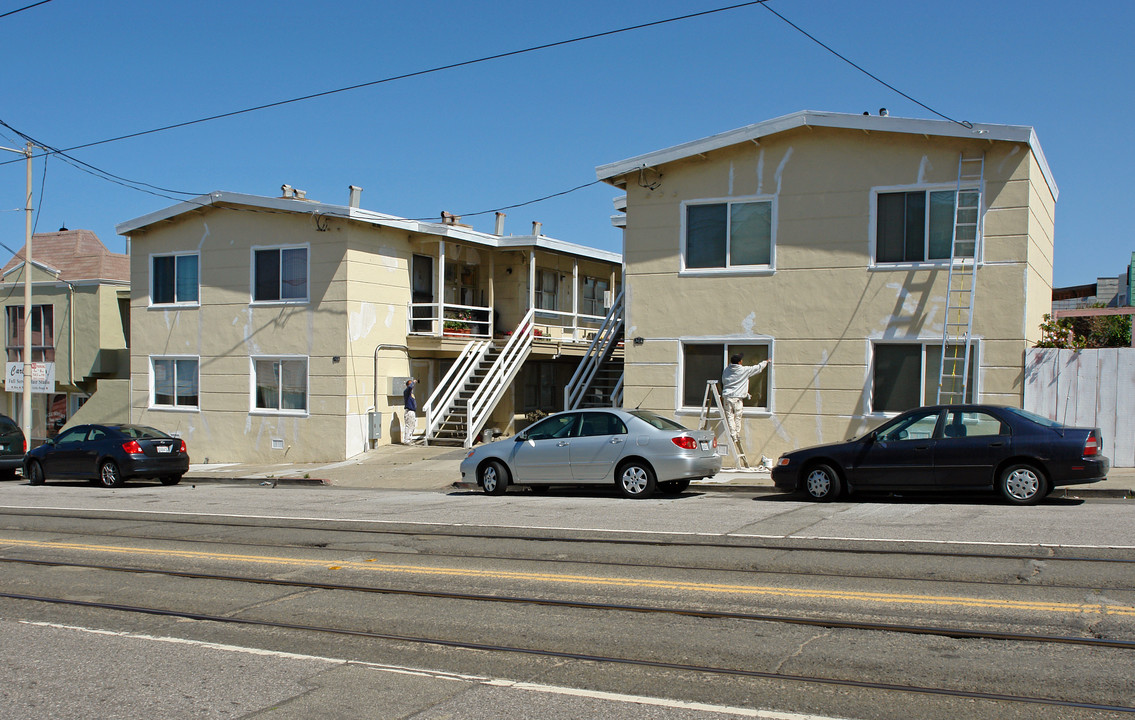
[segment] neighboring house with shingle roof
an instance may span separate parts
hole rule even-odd
[[[82,408],[82,421],[128,420],[128,369],[129,255],[110,252],[92,231],[63,229],[57,232],[37,234],[32,238],[32,361],[54,364],[54,392],[33,394],[31,446],[55,435]],[[23,363],[25,246],[21,248],[0,270],[0,303],[4,310],[7,363]],[[20,421],[22,394],[5,388],[0,410]]]

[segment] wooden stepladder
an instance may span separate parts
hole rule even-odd
[[[700,416],[698,430],[708,429],[710,412],[715,406],[719,417],[719,426],[722,430],[736,469],[749,469],[750,467],[743,449],[738,441],[734,440],[727,423],[722,399],[718,388],[719,380],[707,380]]]

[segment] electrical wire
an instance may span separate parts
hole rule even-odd
[[[44,196],[48,161],[50,156],[44,155],[43,170],[41,180],[41,187],[40,191],[39,202],[36,208],[35,218],[33,223],[32,234],[34,235],[38,226],[38,223],[44,202]]]
[[[53,0],[41,0],[41,1],[1,14],[0,15],[0,19],[40,6],[50,2]]]

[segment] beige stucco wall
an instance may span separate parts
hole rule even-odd
[[[1037,318],[1050,306],[1052,204],[1036,200],[1047,188],[1026,145],[818,128],[802,128],[662,166],[661,185],[653,191],[640,186],[636,173],[627,184],[627,224],[625,235],[628,299],[627,338],[643,337],[642,346],[627,342],[626,405],[650,407],[696,425],[698,410],[679,410],[680,340],[734,343],[769,341],[772,359],[770,412],[750,415],[743,431],[749,453],[774,456],[790,448],[843,439],[880,420],[868,414],[873,341],[941,341],[947,270],[922,266],[873,266],[873,192],[939,185],[952,190],[958,177],[958,152],[986,153],[985,263],[978,269],[973,336],[979,340],[979,391],[981,401],[1021,404],[1023,356]],[[752,197],[774,198],[774,269],[762,272],[679,274],[685,200]]]

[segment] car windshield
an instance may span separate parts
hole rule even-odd
[[[1010,413],[1031,421],[1045,427],[1060,429],[1065,427],[1063,424],[1037,414],[1025,410],[1012,407],[1007,407],[1003,409]]]
[[[634,410],[628,413],[660,430],[682,431],[686,431],[689,429],[674,420],[660,416],[650,411]]]
[[[116,428],[125,435],[132,438],[168,438],[170,436],[152,427],[144,426],[125,425]]]

